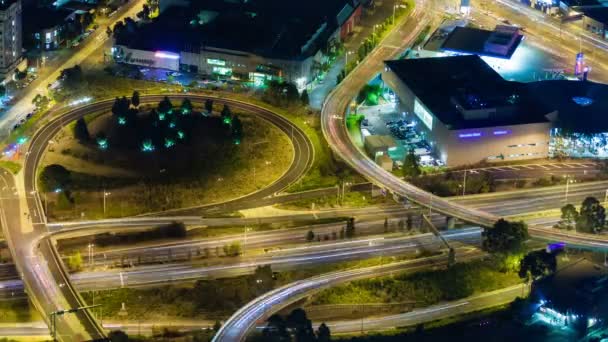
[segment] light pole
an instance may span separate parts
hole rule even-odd
[[[465,196],[466,192],[466,181],[467,171],[465,168],[463,178],[463,191],[462,195]]]
[[[569,178],[571,176],[567,175],[566,176],[566,181],[565,196],[564,200],[567,205],[567,203],[569,188],[569,184],[575,182],[574,180]]]
[[[93,261],[94,263],[93,256],[93,252],[94,244],[90,243],[87,247],[88,247],[89,265],[89,267],[93,266]]]
[[[106,212],[106,197],[111,194],[110,192],[106,192],[104,188],[103,193],[103,213],[105,218]]]
[[[245,247],[247,239],[247,232],[253,229],[249,227],[245,227],[244,230],[243,247],[243,251],[242,253],[244,258],[245,254]]]
[[[346,65],[348,64],[348,56],[349,54],[353,54],[353,51],[347,51],[349,50],[345,51],[345,67],[346,69]]]
[[[605,193],[604,202],[604,206],[606,206],[606,204],[608,201],[608,189],[606,189]]]
[[[375,46],[376,40],[375,31],[377,26],[379,26],[379,24],[376,24],[374,25],[373,26],[372,42]]]

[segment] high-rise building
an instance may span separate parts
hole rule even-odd
[[[17,66],[22,60],[22,21],[21,17],[22,11],[20,0],[0,0],[0,78],[4,79],[7,76],[12,73]]]

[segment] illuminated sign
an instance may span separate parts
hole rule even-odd
[[[227,61],[220,59],[207,58],[207,63],[209,64],[221,66],[225,66]]]
[[[461,133],[459,134],[459,138],[470,138],[481,137],[482,135],[482,133],[480,132],[471,132],[469,133]]]
[[[584,54],[581,52],[579,52],[576,56],[574,72],[575,75],[581,75],[584,71],[584,63],[585,65],[584,58]]]
[[[179,55],[173,53],[167,52],[158,51],[154,53],[156,58],[173,59],[178,59],[180,58]]]
[[[414,111],[417,116],[425,125],[430,130],[432,130],[433,122],[433,118],[432,116],[426,108],[416,99],[414,105]]]
[[[493,135],[498,136],[503,135],[507,135],[511,133],[511,131],[509,130],[495,130],[494,132],[493,130]]]

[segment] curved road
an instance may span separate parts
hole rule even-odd
[[[1,177],[5,184],[5,194],[2,206],[2,225],[17,267],[33,302],[48,323],[51,312],[85,306],[84,302],[71,283],[55,247],[50,239],[42,239],[47,235],[46,220],[36,185],[36,171],[38,166],[50,140],[68,123],[93,112],[110,111],[114,100],[107,100],[72,109],[54,118],[46,125],[35,133],[30,143],[23,169],[23,183],[14,183],[14,178],[5,172]],[[173,99],[189,98],[194,103],[209,99],[251,112],[274,124],[290,136],[294,149],[295,157],[288,171],[271,185],[250,195],[233,201],[255,198],[261,199],[272,195],[288,186],[307,171],[313,160],[313,151],[312,144],[301,130],[283,117],[261,107],[239,101],[211,96],[178,94],[169,96]],[[67,341],[99,339],[105,337],[103,329],[86,309],[73,314],[68,314],[57,317],[58,339]],[[151,95],[141,97],[141,104],[159,102],[165,95]],[[30,210],[21,214],[26,207]]]

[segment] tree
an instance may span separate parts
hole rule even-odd
[[[219,320],[216,320],[213,326],[213,331],[218,332],[222,325]]]
[[[0,85],[0,97],[6,95],[6,87],[4,85]]]
[[[315,237],[315,235],[313,231],[311,230],[309,230],[306,236],[306,240],[309,242],[313,241]]]
[[[74,128],[74,137],[81,143],[85,143],[89,141],[90,139],[90,135],[86,122],[83,118],[79,118],[76,122]]]
[[[232,119],[232,138],[239,142],[242,140],[242,124],[238,116],[236,114]]]
[[[300,96],[300,100],[302,104],[302,105],[307,106],[309,105],[309,97],[308,93],[306,89],[304,89],[301,94]]]
[[[111,28],[108,25],[106,28],[106,33],[108,37],[108,38],[112,37],[112,33],[113,33]]]
[[[64,87],[71,90],[79,87],[83,84],[84,78],[82,70],[79,65],[75,65],[74,67],[61,70],[60,78],[63,82]]]
[[[225,103],[221,112],[221,116],[225,123],[230,123],[232,115],[232,113],[230,107],[226,104]]]
[[[68,189],[71,182],[71,174],[69,170],[62,166],[57,164],[52,164],[45,167],[42,171],[39,176],[39,186],[43,192],[59,191],[63,190]]]
[[[527,281],[532,280],[533,281],[555,272],[557,267],[556,255],[554,253],[550,253],[543,249],[543,250],[534,251],[529,253],[520,261],[519,277]]]
[[[161,113],[168,113],[173,107],[173,106],[170,100],[167,96],[165,96],[162,101],[159,102],[158,106],[157,111]]]
[[[324,322],[319,325],[319,326],[316,333],[318,342],[330,342],[331,340],[331,333],[329,328]]]
[[[285,321],[279,314],[274,314],[268,318],[267,323],[262,332],[263,341],[274,342],[288,342],[292,340],[287,329]]]
[[[406,155],[403,165],[403,173],[404,177],[409,178],[413,178],[419,176],[421,173],[419,162],[420,158],[415,154],[413,149],[410,149]]]
[[[527,225],[523,222],[510,222],[503,219],[499,219],[492,228],[485,228],[482,233],[483,243],[483,249],[489,252],[494,253],[498,252],[503,253],[516,252],[521,250],[524,241],[529,238]]]
[[[354,237],[355,233],[355,219],[351,217],[351,218],[348,219],[347,224],[345,230],[345,234],[347,238],[351,238]]]
[[[181,105],[181,110],[182,114],[187,114],[191,112],[193,108],[191,101],[187,98],[184,98]]]
[[[582,203],[579,216],[576,222],[576,230],[580,232],[587,233],[599,233],[603,228],[605,224],[605,209],[596,198],[592,197],[587,197]]]
[[[131,104],[135,107],[139,107],[140,103],[140,94],[138,91],[134,91],[131,98]]]
[[[295,333],[295,340],[299,342],[314,342],[316,339],[312,325],[311,320],[307,318],[306,312],[300,308],[296,308],[286,317],[285,322],[287,327],[292,329]]]
[[[68,263],[68,268],[73,271],[80,271],[82,268],[82,257],[79,251],[78,251],[73,254],[68,256],[67,265]]]
[[[224,254],[227,256],[237,256],[241,254],[242,252],[241,245],[238,241],[228,245],[224,245],[223,248]]]
[[[568,229],[572,229],[578,220],[579,216],[579,214],[574,205],[570,204],[566,204],[565,206],[561,208],[561,218],[563,222]]]
[[[212,113],[213,107],[213,100],[210,99],[206,99],[205,102],[204,106],[207,113],[210,114]]]

